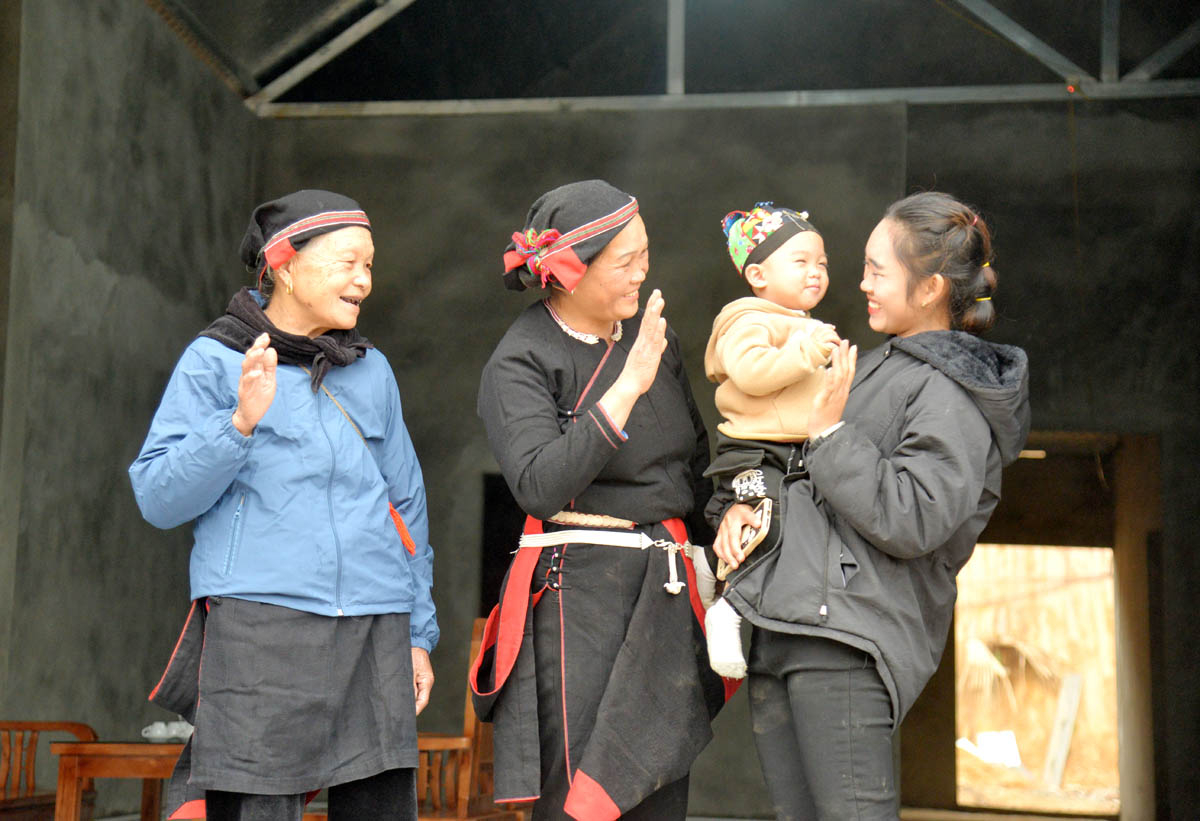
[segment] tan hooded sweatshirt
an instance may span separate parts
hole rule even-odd
[[[725,419],[717,428],[725,435],[740,439],[775,441],[794,441],[806,438],[809,412],[823,378],[822,366],[827,364],[836,342],[836,332],[832,326],[809,317],[805,312],[786,308],[759,297],[745,297],[729,303],[716,317],[705,355],[705,370],[709,380],[718,383],[715,398],[717,409]]]

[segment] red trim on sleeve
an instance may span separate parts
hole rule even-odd
[[[564,811],[577,821],[612,821],[620,817],[621,811],[602,786],[583,771],[578,769],[564,804]]]
[[[588,415],[597,426],[606,440],[615,450],[619,446],[613,440],[609,433],[604,426],[592,411],[588,411]]]
[[[624,441],[628,439],[628,435],[622,430],[620,426],[616,424],[603,405],[601,401],[597,400],[596,406],[612,428],[621,438]]]

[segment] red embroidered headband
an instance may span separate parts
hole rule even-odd
[[[272,268],[278,268],[289,260],[297,251],[291,240],[302,235],[305,240],[342,227],[359,226],[370,228],[370,223],[364,211],[335,211],[318,214],[297,221],[279,231],[264,245],[261,254]]]
[[[301,190],[262,204],[254,210],[241,244],[240,255],[247,268],[256,271],[259,287],[267,267],[278,269],[300,250],[306,242],[322,234],[352,226],[371,228],[368,218],[357,202],[340,194],[318,190]]]
[[[638,200],[603,181],[592,180],[566,185],[548,192],[538,199],[531,208],[523,231],[515,232],[503,256],[505,286],[519,291],[527,287],[548,287],[552,282],[572,292],[586,271],[587,265],[638,212]]]

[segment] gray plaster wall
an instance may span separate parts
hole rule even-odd
[[[18,111],[21,0],[12,0],[0,5],[0,386],[3,384],[3,367],[8,309],[9,266],[12,244],[12,214]],[[2,406],[3,389],[0,387],[0,410]]]
[[[145,700],[170,652],[187,608],[188,528],[161,533],[142,522],[124,471],[135,455],[175,359],[190,337],[222,308],[241,273],[233,252],[252,204],[256,122],[209,70],[195,60],[145,3],[126,0],[24,2],[21,20],[19,120],[11,217],[12,243],[0,469],[0,716],[87,721],[106,739],[134,738],[149,720],[170,718]],[[137,784],[101,780],[98,812],[137,809]],[[52,783],[54,767],[41,771]]]
[[[375,282],[359,327],[388,355],[402,390],[406,419],[425,472],[435,550],[435,594],[444,638],[433,656],[438,682],[423,728],[451,732],[461,723],[470,624],[477,614],[484,473],[498,471],[474,409],[478,376],[492,348],[533,294],[508,292],[501,287],[501,254],[512,233],[521,229],[528,206],[544,190],[577,179],[602,177],[638,196],[650,238],[650,286],[663,290],[669,322],[681,338],[693,388],[711,431],[718,420],[701,362],[712,320],[722,304],[745,293],[725,250],[720,221],[727,211],[770,199],[809,210],[825,234],[835,274],[824,307],[848,335],[861,338],[867,331],[856,290],[864,240],[881,211],[903,187],[905,115],[902,106],[846,110],[778,110],[586,114],[455,118],[281,121],[269,123],[261,177],[263,197],[302,187],[329,187],[357,198],[373,220],[376,248]],[[691,811],[701,815],[769,815],[752,746],[745,695],[740,692],[717,720],[721,743],[709,746],[694,770]]]

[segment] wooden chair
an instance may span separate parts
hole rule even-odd
[[[38,721],[0,721],[0,818],[4,821],[39,821],[52,819],[55,812],[56,792],[36,792],[36,762],[39,734],[51,732],[71,734],[81,742],[97,741],[97,735],[91,727],[83,723]],[[83,783],[84,792],[81,818],[88,821],[93,817],[95,794],[92,778]]]
[[[493,754],[491,724],[480,722],[475,714],[468,685],[465,702],[463,730],[461,734],[418,733],[419,764],[417,773],[418,821],[436,821],[442,819],[458,819],[462,821],[525,821],[525,813],[521,809],[494,803],[492,769]],[[486,619],[475,619],[471,640],[469,662],[475,658],[481,645]],[[304,821],[327,821],[324,813],[305,813]]]
[[[469,685],[465,693],[463,730],[460,735],[420,733],[418,739],[420,758],[417,778],[420,819],[469,819],[473,821],[523,821],[525,814],[521,809],[506,805],[496,805],[493,801],[493,763],[492,724],[479,721],[474,711]],[[486,618],[479,618],[474,621],[468,663],[472,662],[481,647]]]

